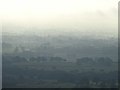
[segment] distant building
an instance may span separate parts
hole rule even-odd
[[[31,50],[29,49],[24,48],[26,47],[19,47],[17,46],[14,51],[14,53],[17,53],[28,52]]]

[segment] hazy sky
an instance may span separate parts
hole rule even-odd
[[[1,0],[0,3],[1,1],[2,11],[2,22],[3,26],[12,25],[24,26],[28,28],[40,28],[39,31],[43,29],[54,29],[60,31],[60,30],[75,31],[75,30],[83,32],[85,31],[94,33],[99,32],[108,32],[113,33],[116,35],[117,35],[117,31],[118,11],[118,1],[120,0]],[[9,31],[23,31],[26,29],[20,29],[16,30],[12,29],[6,29]]]

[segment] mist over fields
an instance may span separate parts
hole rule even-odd
[[[66,33],[60,32],[55,32],[56,34],[49,33],[44,32],[44,34],[38,33],[31,33],[29,32],[17,34],[18,33],[3,32],[2,37],[2,51],[3,77],[2,87],[5,88],[38,88],[59,88],[57,87],[66,88],[93,88],[98,87],[96,88],[110,87],[108,88],[117,87],[118,85],[118,52],[118,41],[117,37],[109,36],[107,33],[106,36],[102,35],[99,37],[94,35],[90,33],[83,33],[75,32],[77,33],[69,32],[64,32]],[[36,30],[35,28],[33,31]]]
[[[19,35],[15,34],[11,34],[7,33],[8,34],[3,33],[3,53],[7,53],[12,52],[10,53],[14,52],[15,48],[17,47],[21,48],[22,46],[25,50],[29,50],[32,53],[37,56],[59,56],[71,59],[76,58],[87,56],[92,57],[99,57],[101,56],[110,57],[114,59],[114,61],[117,61],[118,54],[117,56],[118,50],[118,41],[117,37],[109,37],[105,36],[101,37],[93,36],[84,35],[84,32],[82,35],[82,33],[78,35],[77,34],[75,35],[71,33],[68,34],[66,33],[55,35],[43,34],[40,36],[39,32],[38,35],[33,33],[33,35],[28,33],[23,34]]]
[[[118,81],[119,77],[118,72],[118,47],[119,49],[118,42],[118,15],[119,17],[117,3],[118,5],[118,0],[58,0],[4,0],[1,5],[3,9],[2,12],[2,29],[1,36],[2,34],[1,42],[2,46],[0,50],[2,60],[2,87],[5,88],[117,88],[119,85]]]

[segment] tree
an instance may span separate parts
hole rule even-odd
[[[80,64],[82,64],[87,65],[85,64],[93,65],[94,63],[93,59],[89,57],[82,57],[84,58],[77,59],[77,63]]]
[[[112,65],[113,62],[111,58],[107,57],[101,57],[97,59],[97,64],[101,65],[105,65],[106,66],[107,65],[108,66]]]

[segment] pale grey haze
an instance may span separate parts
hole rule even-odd
[[[12,1],[6,0],[2,0],[2,18],[3,32],[16,33],[20,34],[23,33],[35,33],[43,35],[44,34],[50,34],[55,35],[59,33],[71,33],[76,34],[76,33],[80,35],[84,33],[92,34],[92,36],[94,35],[99,37],[99,35],[112,36],[117,37],[118,30],[117,29],[118,24],[117,23],[118,10],[117,8],[118,4],[118,0],[10,0]]]

